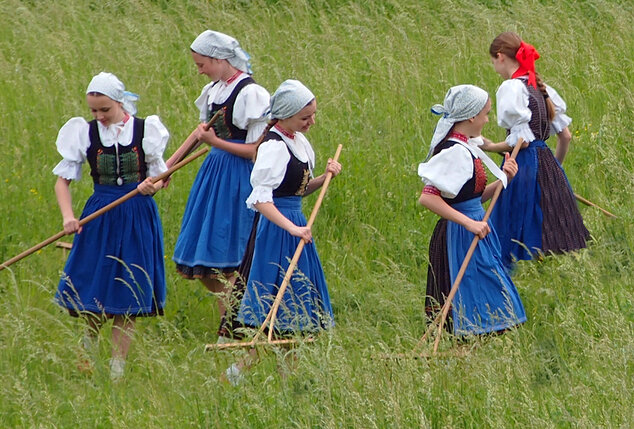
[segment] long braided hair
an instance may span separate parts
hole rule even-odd
[[[521,37],[517,34],[513,32],[503,32],[496,37],[491,44],[489,50],[491,57],[495,58],[499,52],[511,58],[515,59],[521,43],[522,41]],[[537,72],[535,74],[538,89],[544,96],[546,104],[549,121],[552,121],[555,115],[555,109],[554,105],[550,99],[547,92],[546,86]]]
[[[256,159],[257,158],[257,154],[259,147],[263,142],[269,132],[272,128],[278,121],[279,119],[275,118],[270,120],[260,136],[256,142],[254,143],[256,148],[253,158],[254,163]]]

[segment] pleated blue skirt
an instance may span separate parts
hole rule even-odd
[[[526,321],[526,314],[517,290],[501,261],[499,240],[493,227],[490,232],[484,239],[479,241],[455,296],[452,308],[454,334],[460,336],[501,331]],[[475,235],[462,226],[453,222],[448,222],[446,232],[448,259],[451,282],[453,284]],[[480,198],[474,198],[451,206],[472,219],[480,221],[485,217]]]
[[[238,320],[247,326],[258,327],[263,323],[270,309],[300,240],[262,216],[259,221],[252,264],[247,285],[238,315]],[[284,333],[309,333],[332,327],[335,322],[322,266],[314,242],[305,245],[276,315],[275,330]],[[274,203],[280,212],[296,225],[305,227],[306,219],[301,210],[301,196],[291,197],[275,198]]]
[[[173,260],[178,264],[190,267],[200,266],[219,269],[239,267],[243,256],[253,220],[254,212],[247,208],[245,202],[251,192],[250,178],[253,162],[249,159],[242,158],[217,148],[212,148],[200,168],[192,186],[182,221],[180,233],[175,246]]]
[[[166,296],[162,227],[156,204],[152,197],[139,194],[84,225],[81,232],[75,236],[55,298],[58,303],[74,315],[85,311],[108,315],[124,315],[147,316],[163,313]],[[135,189],[137,184],[120,186],[95,185],[93,195],[88,199],[81,217],[85,217]]]

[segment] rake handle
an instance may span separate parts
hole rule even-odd
[[[276,296],[273,304],[262,325],[254,337],[253,342],[263,332],[268,322],[269,326],[268,341],[272,341],[273,330],[278,309],[285,291],[289,283],[300,256],[305,245],[303,238],[299,243],[292,259],[286,271],[285,276]],[[313,224],[327,190],[332,177],[332,173],[327,171],[325,179],[322,185],[320,193],[306,225],[309,229]],[[332,161],[337,161],[340,155],[343,146],[339,143]]]
[[[14,257],[0,264],[0,271],[6,268],[16,262],[52,243],[56,241],[67,234],[63,230]],[[135,189],[116,200],[87,216],[79,221],[79,226],[82,226],[100,216],[115,207],[135,196],[139,193],[138,189]],[[180,161],[163,173],[153,178],[151,182],[155,183],[168,177],[174,172],[209,151],[209,147],[206,147],[191,155],[189,158]]]

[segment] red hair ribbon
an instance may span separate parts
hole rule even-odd
[[[514,78],[528,74],[528,84],[537,89],[537,85],[535,73],[535,61],[541,57],[533,46],[522,41],[515,57],[520,66],[511,77]]]

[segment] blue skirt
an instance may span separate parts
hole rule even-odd
[[[202,164],[193,183],[183,217],[180,233],[176,243],[173,259],[177,265],[192,267],[200,266],[212,269],[234,268],[240,265],[252,225],[254,212],[246,207],[245,202],[252,190],[250,179],[253,162],[249,159],[242,158],[217,148],[213,148]]]
[[[563,169],[544,141],[537,140],[530,143],[528,147],[520,150],[516,159],[519,169],[517,174],[501,194],[491,215],[491,223],[499,235],[503,263],[510,270],[515,260],[530,260],[537,253],[561,253],[585,248],[589,233],[585,227],[571,187]]]
[[[67,260],[55,297],[57,302],[73,315],[86,311],[110,316],[119,315],[150,316],[163,313],[166,296],[162,228],[156,204],[152,197],[139,194],[84,225],[81,232],[74,237],[72,249]],[[93,195],[88,199],[81,217],[85,217],[135,189],[138,184],[130,184],[122,186],[95,185]]]
[[[300,240],[262,216],[259,221],[252,264],[247,285],[238,315],[238,320],[247,326],[258,327],[263,323],[270,309]],[[314,242],[305,245],[291,279],[280,304],[274,330],[284,333],[309,333],[334,326],[334,318],[322,266]],[[299,226],[306,226],[306,219],[301,210],[301,196],[274,198],[274,203],[278,210],[293,223]]]
[[[526,321],[526,314],[517,290],[501,261],[500,252],[500,244],[494,228],[491,228],[491,232],[483,239],[479,241],[454,298],[452,313],[454,334],[460,336],[501,331]],[[448,260],[451,282],[453,284],[475,235],[462,226],[453,222],[448,222],[446,235]],[[485,217],[480,198],[474,198],[451,206],[472,219],[480,221]]]

